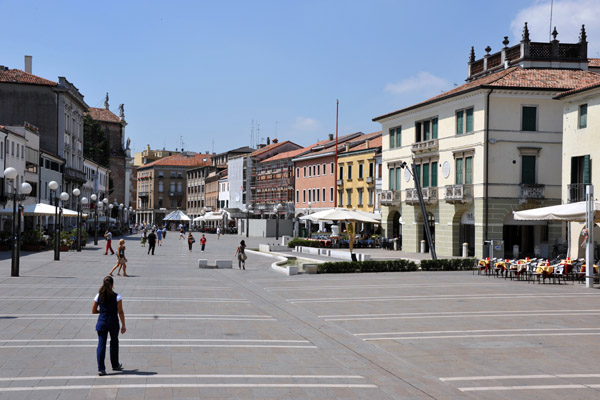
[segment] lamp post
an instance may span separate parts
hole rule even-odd
[[[88,205],[89,201],[88,198],[84,197],[81,198],[82,212],[84,207]],[[81,232],[78,232],[79,240],[81,242]],[[78,246],[78,251],[81,251],[81,244],[80,242]],[[86,224],[86,232],[87,230],[87,222]]]
[[[79,199],[80,193],[81,195],[80,189],[76,188],[72,190],[72,194],[74,198],[77,205],[77,252],[81,251],[81,239],[80,220],[80,204]]]
[[[95,222],[94,231],[94,245],[98,245],[98,232],[97,234],[98,228],[98,210],[97,195],[93,193],[90,197],[91,200],[93,205]]]
[[[279,238],[279,214],[282,208],[283,208],[282,204],[277,204],[274,209],[276,218],[276,240],[280,239]]]
[[[308,237],[311,238],[312,236],[312,224],[310,218],[306,220],[308,220]],[[310,216],[312,204],[313,203],[309,201],[308,204],[308,215]]]
[[[17,214],[17,194],[16,179],[18,175],[18,171],[14,167],[9,167],[4,170],[4,176],[7,180],[12,181],[13,195],[13,212],[12,227],[13,243],[11,265],[11,277],[19,277],[20,235],[20,215]],[[26,182],[21,184],[20,192],[22,195],[26,195],[30,193],[32,189],[31,185]],[[17,225],[17,217],[19,219]]]
[[[419,200],[420,204],[426,237],[429,247],[430,252],[433,260],[437,260],[434,244],[432,238],[423,198],[420,182],[420,178],[416,170],[414,162],[412,163],[410,168],[407,168],[407,163],[402,161],[401,167],[402,169],[406,168],[412,176],[415,183],[415,186]]]
[[[61,215],[62,213],[63,206],[66,201],[68,201],[69,197],[68,193],[64,192],[62,192],[60,196],[60,200],[62,201],[61,206],[61,208],[59,214],[59,235],[58,239],[60,242],[60,235],[62,231]]]
[[[60,237],[59,239],[58,220],[58,197],[56,191],[58,188],[58,184],[55,180],[48,183],[48,188],[50,189],[50,193],[54,195],[55,216],[54,221],[54,260],[60,260],[59,249],[59,243]]]
[[[125,207],[124,207],[123,203],[120,203],[119,208],[120,221],[121,229],[121,233],[123,232],[123,228],[125,223],[124,216],[124,211]]]
[[[246,236],[248,239],[249,235],[249,215],[252,210],[252,206],[250,203],[247,207],[246,214],[247,214],[246,223]]]
[[[105,217],[105,223],[107,229],[108,227],[109,220],[108,211],[108,205],[109,201],[108,198],[104,198],[102,201],[103,207],[103,213]]]

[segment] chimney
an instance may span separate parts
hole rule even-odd
[[[369,146],[369,140],[366,140],[365,143],[366,149],[367,149],[371,148]]]
[[[266,144],[269,145],[270,145],[271,141],[270,142],[270,137],[267,137]]]
[[[349,143],[346,143],[345,146],[345,150],[347,153],[350,149],[350,147]]]
[[[330,141],[334,139],[333,134],[330,133],[329,135],[329,139]]]
[[[25,69],[24,69],[26,73],[32,74],[32,56],[26,55],[24,56],[25,62]]]
[[[278,143],[278,139],[276,138],[274,138],[272,142],[274,143],[272,144],[274,144]]]

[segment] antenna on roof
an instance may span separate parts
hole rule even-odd
[[[549,35],[549,42],[551,41],[552,31],[552,26],[553,8],[553,0],[551,2],[550,14],[550,18]]]

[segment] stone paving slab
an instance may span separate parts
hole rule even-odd
[[[209,235],[206,252],[188,251],[186,242],[171,234],[151,256],[135,236],[127,237],[128,278],[116,276],[115,290],[123,295],[128,331],[121,338],[120,355],[127,371],[96,377],[94,317],[91,313],[92,298],[117,257],[103,254],[101,246],[87,245],[82,252],[63,253],[56,263],[51,252],[24,254],[21,260],[21,278],[11,278],[9,253],[0,253],[0,399],[173,399],[204,398],[229,399],[461,399],[598,398],[600,361],[593,350],[600,335],[600,313],[595,306],[599,291],[580,285],[535,285],[460,272],[284,276],[270,270],[271,256],[250,252],[245,271],[238,270],[233,254],[240,240],[246,240],[251,250],[267,239]],[[197,259],[232,259],[234,270],[199,270]]]

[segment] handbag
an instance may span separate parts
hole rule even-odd
[[[191,243],[195,243],[196,242],[195,238],[192,237],[191,239]]]
[[[246,261],[247,257],[248,256],[244,253],[243,252],[240,256],[240,257],[242,261]]]

